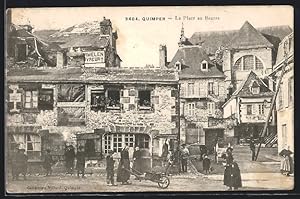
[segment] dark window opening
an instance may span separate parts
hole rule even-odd
[[[109,109],[120,109],[120,91],[118,90],[108,90],[107,93],[108,100],[107,104]]]
[[[204,62],[202,64],[202,70],[207,70],[207,64],[208,63]]]
[[[144,108],[147,109],[151,108],[151,91],[149,90],[145,90],[141,91],[138,91],[139,104],[138,104],[141,110],[142,109]]]
[[[17,44],[17,61],[25,61],[27,56],[27,45],[25,44]]]
[[[91,110],[95,111],[95,112],[99,111],[103,112],[105,111],[106,103],[105,95],[104,91],[98,90],[100,91],[91,91]]]
[[[41,89],[39,93],[38,109],[39,108],[41,110],[52,110],[53,108],[53,89]]]
[[[137,146],[142,149],[149,149],[149,145],[150,139],[149,135],[143,134],[139,134],[141,135],[136,135],[135,140],[135,146]]]
[[[252,105],[247,105],[247,115],[252,115]]]

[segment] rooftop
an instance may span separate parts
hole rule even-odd
[[[7,74],[7,82],[47,82],[52,83],[71,82],[78,83],[82,82],[99,83],[143,83],[166,84],[174,84],[177,80],[177,76],[175,70],[165,69],[152,69],[112,68],[89,68],[70,67],[66,68],[47,68],[43,69],[23,68],[18,68],[10,69]]]

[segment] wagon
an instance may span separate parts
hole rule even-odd
[[[137,177],[136,178],[140,181],[143,180],[147,180],[158,183],[158,186],[163,189],[169,188],[168,187],[170,183],[170,180],[166,175],[165,173],[157,172],[147,172],[143,174],[136,170],[132,168],[129,170],[125,169],[128,171],[133,175]]]

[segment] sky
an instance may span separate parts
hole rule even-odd
[[[86,7],[44,8],[16,8],[12,9],[12,22],[18,25],[31,24],[35,30],[52,29],[64,29],[71,26],[89,21],[102,20],[104,16],[112,21],[114,30],[118,31],[117,49],[118,53],[123,61],[121,66],[128,67],[141,67],[150,64],[158,66],[159,60],[159,45],[164,43],[167,47],[168,61],[172,59],[178,48],[178,43],[180,36],[181,28],[183,23],[186,38],[191,37],[194,32],[222,30],[236,30],[240,28],[247,19],[254,27],[261,27],[283,25],[288,25],[293,29],[293,7],[289,6],[199,6],[177,7]],[[145,20],[150,17],[165,17],[165,20]],[[131,17],[139,20],[127,20]]]

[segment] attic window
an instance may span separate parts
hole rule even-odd
[[[253,81],[251,87],[250,87],[252,94],[259,94],[260,90],[260,88],[257,82],[255,81]]]
[[[141,110],[145,109],[147,110],[151,108],[151,91],[149,90],[141,90],[137,92],[139,93],[138,94],[139,102],[138,100],[139,109]]]
[[[179,71],[181,71],[181,64],[178,60],[175,64],[176,69]]]
[[[201,67],[202,72],[203,71],[207,71],[208,69],[208,62],[204,60],[203,62],[202,60]]]

